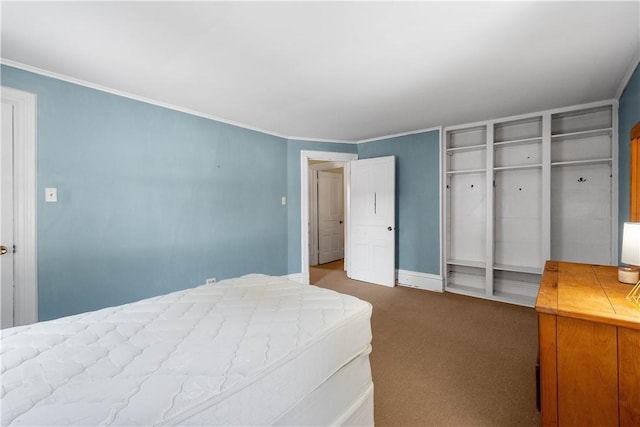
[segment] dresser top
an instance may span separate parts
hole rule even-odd
[[[594,321],[635,329],[640,329],[640,310],[625,298],[634,286],[618,282],[617,267],[554,261],[547,261],[545,266],[535,307],[537,312]]]

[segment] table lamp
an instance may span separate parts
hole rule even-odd
[[[629,267],[619,269],[619,281],[632,284],[635,283],[635,285],[627,296],[627,300],[631,301],[635,305],[640,309],[640,281],[637,267],[640,266],[640,223],[625,222],[623,226],[623,234],[622,245],[621,262],[629,265]]]

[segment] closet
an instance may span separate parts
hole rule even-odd
[[[454,292],[529,306],[534,305],[544,264],[547,259],[602,264],[617,264],[617,103],[612,101],[585,105],[445,128],[443,158],[445,254],[445,290]]]

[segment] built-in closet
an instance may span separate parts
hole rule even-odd
[[[603,102],[445,128],[443,156],[444,210],[445,290],[453,292],[530,306],[534,305],[545,260],[549,259],[600,264],[616,264],[617,255],[617,103],[612,101]]]

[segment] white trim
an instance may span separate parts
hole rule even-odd
[[[0,63],[12,67],[44,76],[100,91],[172,110],[246,129],[259,132],[288,140],[307,141],[317,143],[330,143],[355,144],[426,132],[438,128],[432,128],[413,131],[363,140],[339,140],[305,137],[298,137],[290,136],[241,123],[171,104],[137,95],[94,83],[39,68],[0,57]]]
[[[357,144],[357,141],[347,140],[335,140],[318,138],[302,137],[295,137],[291,136],[286,138],[289,140],[304,141],[312,142],[327,143],[332,143],[353,144]]]
[[[446,200],[446,196],[443,183],[444,183],[443,178],[445,172],[444,157],[443,155],[445,146],[443,126],[438,127],[439,135],[439,168],[440,168],[438,176],[439,194],[439,240],[440,264],[439,262],[440,269],[439,276],[444,279],[445,269],[444,271],[446,259],[445,252],[444,229],[445,225],[444,206]],[[441,291],[444,287],[442,282],[441,287]]]
[[[618,251],[618,237],[620,232],[618,220],[619,216],[619,161],[618,156],[619,152],[618,117],[618,101],[612,102],[612,115],[613,131],[611,137],[611,153],[612,157],[611,172],[612,177],[611,181],[612,185],[611,216],[612,220],[611,227],[612,244],[611,251],[611,264],[618,265],[619,258]]]
[[[301,196],[300,200],[301,206],[301,269],[302,283],[309,284],[309,188],[308,176],[309,172],[309,160],[318,160],[340,162],[344,162],[345,197],[347,202],[345,206],[345,269],[348,269],[349,255],[349,223],[348,218],[349,210],[350,174],[350,161],[357,160],[358,156],[356,153],[326,152],[324,151],[300,150],[300,176],[301,182],[300,186]]]
[[[258,132],[285,139],[292,139],[287,136],[274,132],[218,117],[175,105],[133,94],[104,86],[68,76],[9,60],[0,57],[0,63],[9,66],[37,74],[100,91],[157,106],[184,113],[199,117]]]
[[[311,164],[309,167],[309,194],[309,255],[309,266],[315,266],[319,264],[319,250],[317,218],[318,214],[318,193],[317,189],[318,185],[318,171]]]
[[[16,250],[14,261],[15,299],[14,326],[18,326],[37,322],[38,318],[37,236],[37,161],[36,136],[36,95],[26,92],[6,87],[1,87],[1,100],[11,102],[14,106],[14,221],[14,239]]]
[[[310,165],[309,164],[309,169],[319,171],[334,169],[342,168],[344,164],[344,162],[335,162],[327,161],[327,162]]]
[[[443,276],[431,274],[398,269],[397,272],[397,284],[403,286],[438,292],[443,293]]]
[[[376,141],[390,139],[405,136],[423,133],[439,130],[443,127],[440,126],[434,127],[405,132],[394,134],[383,136],[360,140],[356,142],[358,144],[372,142]]]
[[[621,81],[619,86],[616,92],[615,99],[619,101],[620,97],[621,97],[633,74],[636,69],[640,63],[640,52],[636,52],[635,58],[632,61],[629,68]]]

